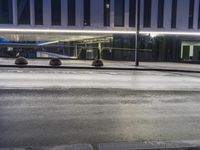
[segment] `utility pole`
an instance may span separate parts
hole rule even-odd
[[[135,18],[136,22],[136,28],[135,43],[135,66],[139,66],[139,39],[140,25],[140,0],[136,0],[136,20]]]

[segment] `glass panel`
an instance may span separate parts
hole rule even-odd
[[[158,3],[158,28],[163,28],[164,14],[164,0],[159,0]]]
[[[136,15],[136,0],[129,0],[129,26],[131,27],[135,27],[135,21],[136,17],[135,19]]]
[[[199,1],[199,5],[198,18],[198,29],[200,29],[200,0]]]
[[[18,24],[28,24],[26,25],[30,24],[30,0],[17,0],[17,8],[18,20]]]
[[[194,12],[194,0],[190,0],[189,9],[189,15],[188,24],[188,28],[191,29],[193,28],[193,24]]]
[[[110,0],[104,0],[104,26],[110,26]]]
[[[75,18],[76,14],[76,0],[68,0],[68,25],[73,26],[74,26],[76,21],[75,22],[76,16]]]
[[[12,0],[0,0],[0,24],[12,24],[13,22],[13,15],[12,4]]]
[[[144,27],[151,27],[151,7],[152,1],[150,0],[145,0],[144,3],[144,18],[143,23],[144,21]]]
[[[90,0],[84,0],[84,26],[90,26]]]
[[[34,7],[35,11],[35,24],[38,25],[42,25],[43,23],[43,0],[35,0],[35,9]]]
[[[115,10],[114,21],[115,26],[124,26],[124,7],[125,3],[124,5],[124,0],[115,0],[115,8],[114,12]]]
[[[176,28],[176,24],[177,14],[177,0],[173,0],[172,3],[172,13],[171,24],[171,28]]]
[[[183,60],[188,60],[189,59],[190,47],[191,46],[183,46]]]
[[[200,46],[194,46],[193,58],[191,58],[195,61],[200,61]]]
[[[61,25],[61,0],[51,0],[51,12],[52,10],[51,14],[52,16],[51,15],[52,19],[52,25]]]

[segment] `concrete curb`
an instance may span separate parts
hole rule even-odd
[[[47,66],[31,65],[25,66],[9,65],[0,65],[0,68],[38,68],[55,69],[85,69],[102,70],[125,70],[129,71],[127,70],[138,71],[157,71],[170,72],[174,72],[191,73],[200,73],[200,71],[190,70],[173,69],[169,69],[153,68],[144,68],[140,67],[136,68],[130,68],[114,67],[94,67],[90,66],[92,67],[80,66],[57,66],[59,67],[51,66]]]
[[[95,146],[90,144],[79,144],[63,145],[57,146],[39,147],[34,147],[16,148],[0,148],[0,150],[200,150],[200,141],[166,141],[164,142],[160,141],[154,142],[144,142],[126,143],[105,143],[95,144]]]
[[[0,150],[93,150],[93,149],[92,145],[88,144],[74,144],[70,145],[62,145],[58,146],[46,147],[33,147],[17,148],[0,148]]]
[[[140,143],[142,142],[134,143],[111,143],[105,144],[107,143],[98,144],[99,150],[200,150],[200,141],[192,142],[194,141],[171,141],[165,142],[159,141],[161,142],[146,142]]]

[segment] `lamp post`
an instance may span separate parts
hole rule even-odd
[[[139,66],[139,38],[140,24],[140,0],[136,0],[136,19],[135,17],[136,24],[136,28],[135,43],[135,66]]]

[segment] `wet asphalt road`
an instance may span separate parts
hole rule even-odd
[[[122,142],[120,141],[132,142],[136,141],[179,140],[200,140],[200,74],[195,74],[158,72],[114,71],[77,70],[33,69],[0,69],[0,147],[19,146],[41,146],[80,143]]]

